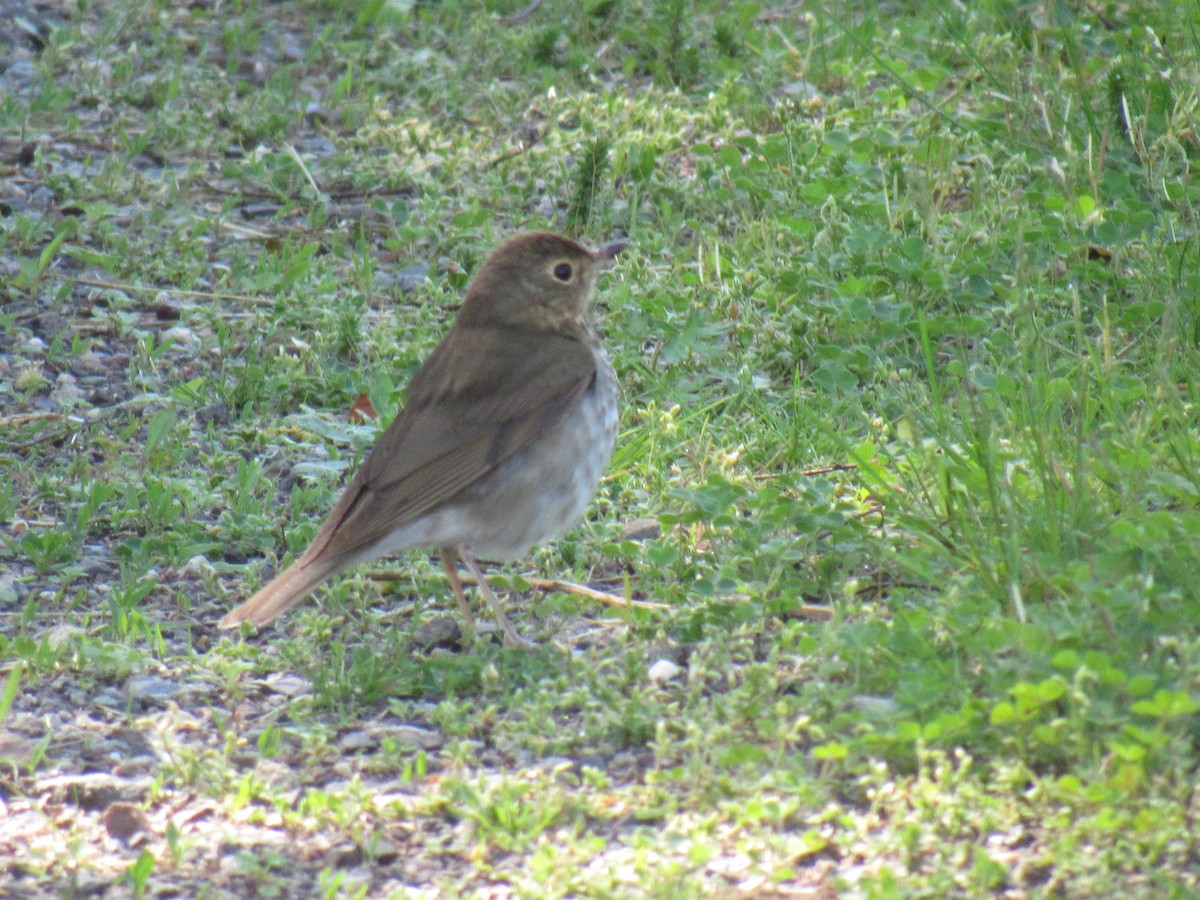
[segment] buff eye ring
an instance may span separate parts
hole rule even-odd
[[[568,263],[564,262],[560,262],[553,267],[552,273],[554,278],[560,282],[567,283],[571,281],[574,274],[574,268]]]

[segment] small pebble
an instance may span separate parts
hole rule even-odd
[[[426,282],[429,272],[429,264],[421,263],[408,266],[395,273],[395,282],[401,293],[408,293],[414,291]]]
[[[661,534],[661,523],[655,518],[644,517],[634,519],[626,523],[618,540],[639,542],[659,538]]]
[[[652,682],[659,683],[664,682],[673,678],[683,671],[682,667],[667,659],[660,659],[651,665],[647,673],[648,679]]]
[[[212,576],[216,575],[216,570],[205,556],[199,554],[190,558],[182,570],[182,574],[187,575],[201,577]]]
[[[440,616],[425,621],[420,625],[413,639],[416,644],[427,650],[438,647],[456,647],[461,643],[463,636],[461,627],[456,620],[448,616]]]
[[[363,731],[359,730],[350,732],[345,735],[339,740],[338,744],[341,749],[345,751],[366,749],[374,747],[377,743],[375,738]]]
[[[128,693],[131,699],[147,703],[162,703],[175,697],[179,692],[179,684],[174,680],[152,675],[148,676],[139,676],[130,680],[127,686]]]
[[[388,729],[389,735],[400,744],[426,750],[437,748],[444,744],[444,737],[439,731],[407,724],[401,724]]]
[[[134,804],[122,801],[118,801],[110,804],[102,816],[102,821],[109,835],[125,844],[135,835],[140,832],[148,832],[150,828],[149,820],[143,811]]]
[[[34,190],[30,197],[30,201],[32,205],[39,208],[48,209],[54,204],[57,199],[57,193],[48,187],[43,185]]]
[[[267,688],[275,693],[291,698],[297,697],[310,693],[312,688],[310,682],[295,673],[283,673],[268,676],[264,683]]]
[[[169,339],[177,346],[184,348],[191,348],[196,344],[197,340],[194,332],[185,326],[176,326],[166,329],[162,334],[162,339],[164,342]]]

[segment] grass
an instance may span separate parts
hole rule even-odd
[[[39,37],[10,38],[0,107],[0,675],[2,891],[17,896],[64,896],[119,883],[135,895],[352,896],[1190,896],[1200,892],[1195,833],[1200,641],[1199,256],[1196,249],[1200,18],[1188,2],[1070,7],[991,2],[952,8],[652,0],[631,3],[489,2],[293,4],[294,26],[254,0],[220,9],[108,0],[45,15]],[[468,277],[501,237],[521,228],[568,229],[594,243],[626,235],[632,245],[601,287],[600,319],[625,392],[619,448],[586,523],[506,572],[516,626],[543,644],[535,654],[427,643],[423,629],[453,611],[437,562],[414,552],[379,574],[343,576],[261,636],[218,633],[212,623],[302,549],[379,426],[347,421],[361,393],[388,420],[413,372],[445,332]],[[616,610],[572,596],[526,591],[528,573],[601,583],[667,608]],[[126,839],[105,824],[117,801],[140,807],[147,825]],[[655,518],[655,537],[623,538],[626,523]]]

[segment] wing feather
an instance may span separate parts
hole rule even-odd
[[[527,446],[577,407],[596,374],[594,352],[581,340],[558,334],[534,334],[503,328],[460,328],[456,326],[414,377],[408,388],[406,403],[357,472],[299,562],[356,555],[394,530],[410,523],[448,501]]]

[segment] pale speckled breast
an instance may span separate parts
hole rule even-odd
[[[591,345],[597,362],[595,379],[576,410],[521,453],[506,461],[478,484],[464,491],[459,502],[451,502],[392,534],[364,552],[362,559],[390,556],[412,547],[455,547],[482,559],[506,560],[524,557],[533,545],[557,537],[575,525],[583,515],[611,458],[617,433],[619,388],[612,366],[598,342]]]
[[[575,412],[523,453],[509,460],[472,492],[478,495],[472,504],[476,535],[467,545],[468,551],[482,558],[511,559],[525,556],[531,546],[561,535],[581,519],[613,454],[618,423],[618,386],[615,374],[603,350],[596,346],[597,370],[595,380]]]

